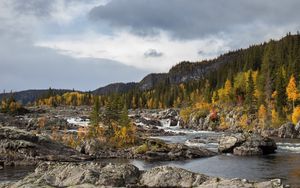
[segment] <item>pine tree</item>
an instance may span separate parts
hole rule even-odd
[[[94,100],[94,104],[93,109],[90,116],[91,124],[92,126],[97,127],[99,125],[100,121],[100,103],[99,98],[97,95]]]
[[[276,80],[276,90],[275,103],[276,111],[277,111],[280,118],[284,118],[284,111],[283,109],[286,104],[286,99],[285,84],[284,71],[281,69],[280,69],[277,75]]]
[[[252,106],[254,96],[254,92],[255,88],[254,87],[254,83],[252,73],[252,71],[250,71],[249,74],[247,81],[246,96],[246,97],[245,101],[247,105]]]

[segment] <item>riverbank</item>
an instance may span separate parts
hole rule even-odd
[[[193,172],[180,168],[168,166],[162,166],[143,171],[139,170],[136,166],[129,164],[107,164],[91,162],[87,163],[60,163],[46,162],[40,164],[33,173],[30,174],[23,179],[15,183],[0,184],[0,187],[49,187],[97,187],[101,186],[124,187],[259,187],[278,188],[283,187],[281,180],[277,179],[261,182],[255,182],[244,179],[227,179],[216,177],[212,177],[202,174]]]

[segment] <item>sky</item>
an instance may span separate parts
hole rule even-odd
[[[300,29],[299,0],[181,0],[0,0],[0,91],[18,91],[28,89],[62,88],[88,91],[115,82],[126,82],[139,81],[149,73],[167,72],[171,67],[184,60],[199,61],[216,57],[231,50],[243,48],[272,39],[278,39],[284,36],[289,32],[295,33]]]

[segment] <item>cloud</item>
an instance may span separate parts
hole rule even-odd
[[[197,61],[201,59],[205,59],[215,57],[215,55],[229,50],[230,49],[227,45],[226,41],[216,38],[209,38],[185,41],[175,40],[171,40],[167,33],[161,32],[159,36],[153,37],[140,37],[128,32],[121,32],[117,35],[111,36],[107,36],[92,32],[86,32],[88,33],[72,36],[63,36],[51,38],[47,40],[42,40],[35,43],[35,46],[51,48],[62,54],[77,58],[102,58],[109,59],[123,63],[123,64],[147,71],[158,72],[166,72],[175,64],[183,60]],[[145,58],[145,52],[150,53],[147,55],[155,55],[155,52],[147,51],[150,49],[158,49],[156,56],[163,52],[160,57],[152,58]],[[197,53],[199,49],[203,49],[204,54],[200,55]],[[157,65],[157,61],[159,61],[159,66]]]
[[[79,5],[80,1],[73,1],[75,4],[70,1],[64,13],[71,20],[62,18],[62,21],[57,20],[61,13],[56,9],[60,7],[59,3],[68,2],[63,0],[55,1],[39,1],[30,0],[26,1],[8,0],[0,1],[0,55],[1,59],[0,64],[0,91],[5,90],[18,90],[55,87],[53,88],[64,88],[86,90],[92,90],[113,82],[120,82],[139,81],[147,72],[128,65],[106,58],[94,58],[74,57],[67,54],[62,54],[53,49],[44,47],[37,46],[34,44],[42,38],[44,39],[52,36],[53,31],[49,29],[52,25],[56,29],[65,28],[87,13],[90,9],[87,1],[81,2],[82,6]],[[85,14],[80,11],[85,10]],[[77,27],[81,26],[76,23]]]
[[[162,52],[158,52],[158,51],[154,49],[150,49],[148,50],[144,53],[144,57],[148,58],[148,57],[152,58],[150,57],[159,57],[163,56],[163,53]]]
[[[0,72],[0,89],[13,90],[20,90],[32,88],[49,88],[50,86],[56,88],[62,88],[86,90],[92,90],[113,82],[128,82],[141,80],[144,75],[149,73],[133,67],[122,64],[118,62],[107,59],[77,58],[73,58],[65,55],[60,55],[54,50],[38,47],[31,47],[22,43],[8,43],[2,39],[0,42],[6,44],[6,46],[0,46],[1,67]],[[11,52],[11,49],[14,49],[14,56]]]
[[[113,27],[127,29],[142,36],[157,34],[161,30],[169,32],[173,37],[181,39],[189,39],[200,38],[213,35],[220,35],[230,33],[237,33],[243,30],[245,26],[250,25],[252,30],[255,28],[254,32],[260,32],[256,28],[263,24],[269,27],[281,29],[284,26],[288,27],[294,25],[299,26],[300,17],[298,15],[298,10],[300,6],[300,1],[296,0],[267,0],[263,1],[259,0],[205,0],[191,0],[187,1],[183,0],[174,0],[170,1],[158,0],[113,0],[105,5],[98,6],[91,10],[90,15],[91,20],[99,23],[103,22],[107,22]]]
[[[53,87],[82,89],[86,90],[95,88],[116,81],[137,81],[149,72],[166,72],[171,67],[182,60],[197,61],[213,58],[232,49],[244,48],[251,44],[259,43],[271,39],[278,39],[290,31],[300,30],[300,19],[298,12],[300,1],[296,0],[246,0],[242,1],[236,0],[188,0],[85,0],[53,0],[49,1],[41,0],[0,0],[0,89],[17,90],[31,88],[44,88]]]

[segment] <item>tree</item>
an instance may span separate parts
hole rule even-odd
[[[265,128],[267,117],[267,111],[264,105],[260,105],[258,113],[259,120],[262,125],[262,128]]]
[[[292,101],[293,111],[294,109],[295,102],[298,96],[298,89],[297,89],[295,77],[292,75],[290,78],[289,82],[286,88],[286,93],[288,97],[289,102],[290,101]]]
[[[125,105],[122,111],[120,116],[119,125],[122,127],[128,127],[130,124],[130,120],[128,116],[128,111],[126,107]]]
[[[233,91],[231,82],[228,78],[225,83],[224,90],[224,91],[225,96],[226,94],[227,102],[231,102],[233,99]]]
[[[250,106],[252,106],[254,96],[254,92],[255,88],[254,87],[254,83],[252,73],[252,71],[250,71],[249,74],[247,81],[246,96],[245,102]]]
[[[293,110],[292,119],[293,123],[296,124],[300,121],[300,106],[298,106]]]
[[[276,111],[277,111],[280,118],[284,118],[285,114],[283,109],[286,104],[286,96],[285,85],[286,85],[285,81],[284,70],[282,69],[281,68],[278,72],[276,79],[276,84],[275,103]]]
[[[89,136],[92,137],[96,137],[98,134],[98,129],[100,121],[100,105],[99,98],[97,95],[94,100],[94,104],[93,109],[90,116],[91,125],[89,129]]]
[[[90,116],[91,121],[91,125],[94,126],[98,126],[100,122],[100,104],[99,97],[96,96],[94,100],[94,104],[93,109]]]

